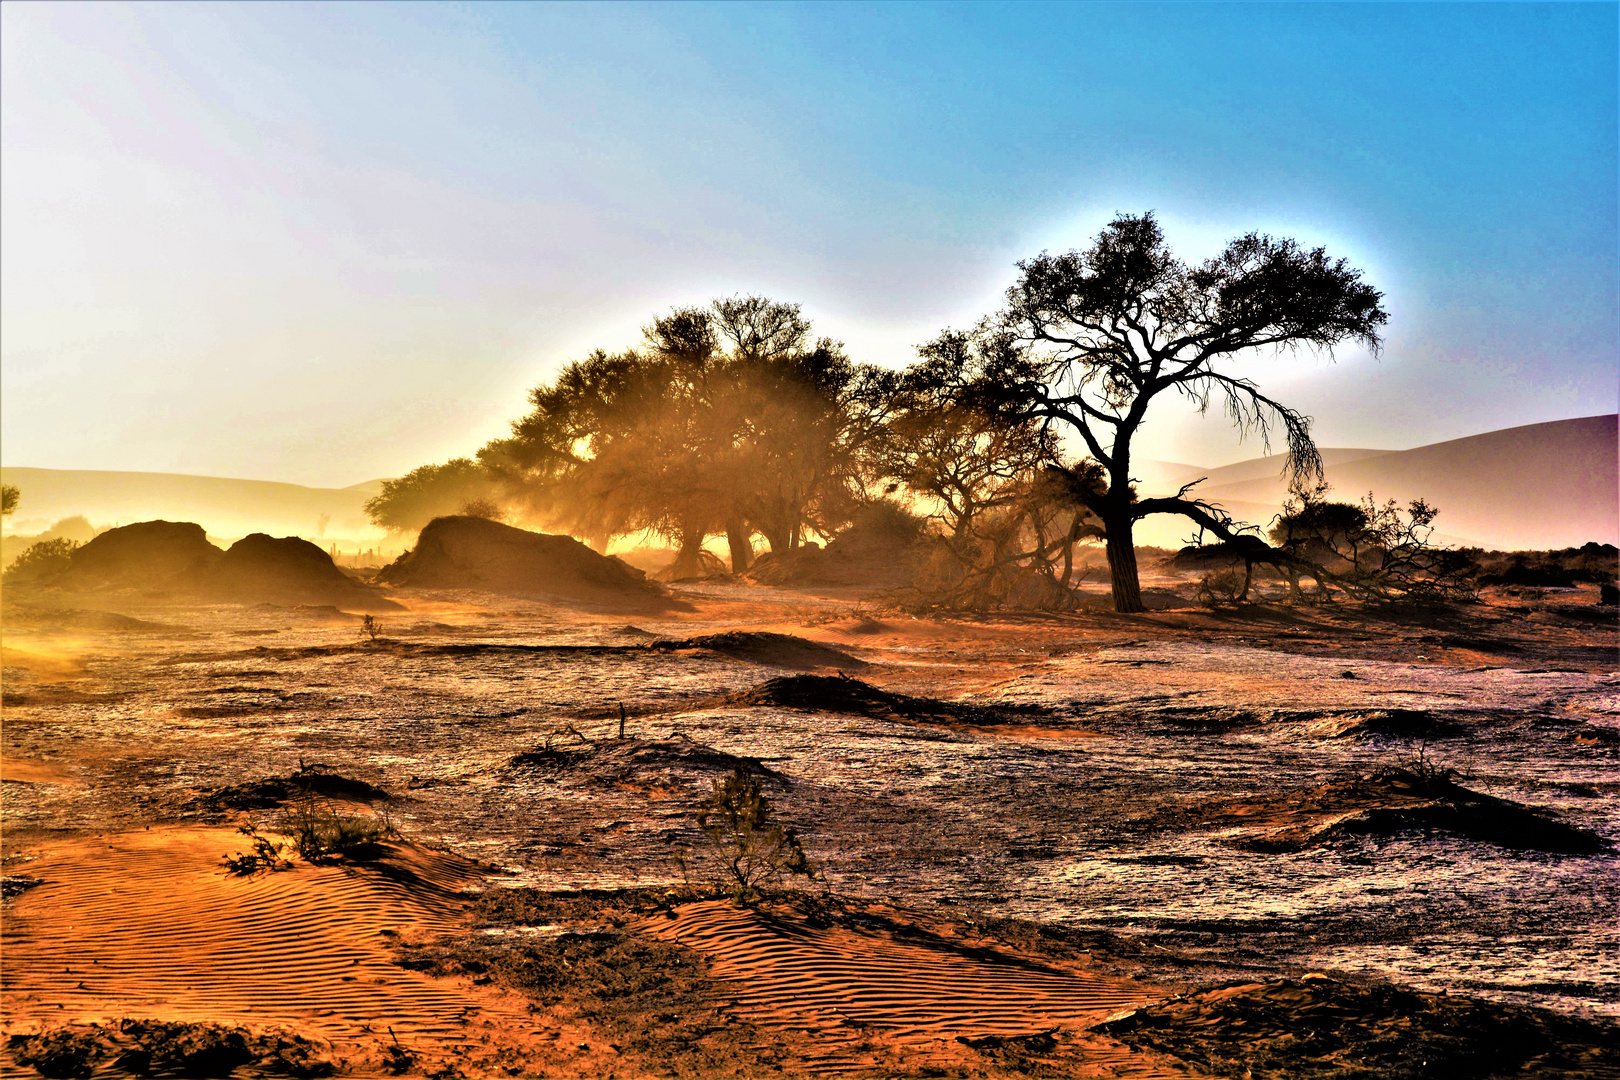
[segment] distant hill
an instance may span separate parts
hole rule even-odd
[[[1370,490],[1379,500],[1424,498],[1441,510],[1436,529],[1444,540],[1500,549],[1568,547],[1590,541],[1620,543],[1620,416],[1612,414],[1511,428],[1401,451],[1354,448],[1323,448],[1333,498],[1355,503]],[[2,468],[0,478],[22,490],[22,504],[7,531],[38,534],[60,519],[82,514],[99,526],[155,519],[198,522],[214,537],[233,538],[260,531],[315,540],[382,541],[383,534],[365,518],[362,504],[380,490],[381,479],[340,489],[314,488],[291,484],[158,473]],[[1211,469],[1180,463],[1143,461],[1136,470],[1143,495],[1169,494],[1191,479],[1206,478],[1195,491],[1245,521],[1265,526],[1286,498],[1280,454]],[[1193,530],[1186,520],[1162,516],[1139,523],[1135,538],[1143,544],[1178,547]]]
[[[197,522],[215,537],[239,537],[254,532],[300,536],[313,540],[340,538],[355,540],[382,538],[366,517],[362,505],[380,489],[380,479],[340,489],[314,488],[294,484],[162,473],[66,470],[0,467],[0,480],[21,490],[21,504],[7,531],[22,533],[40,532],[59,519],[82,514],[99,527],[155,519]]]
[[[1370,490],[1380,501],[1422,498],[1441,510],[1436,531],[1449,540],[1504,550],[1573,547],[1590,540],[1620,544],[1620,416],[1609,414],[1505,429],[1402,451],[1323,450],[1333,498],[1356,503]],[[1197,493],[1247,521],[1263,525],[1287,498],[1280,454],[1210,470]],[[1150,487],[1144,479],[1143,494],[1168,493],[1164,483]],[[1155,534],[1165,527],[1154,521]]]

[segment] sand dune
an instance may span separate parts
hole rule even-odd
[[[1594,541],[1620,544],[1620,416],[1606,415],[1516,427],[1400,451],[1323,449],[1333,499],[1357,502],[1370,490],[1380,501],[1422,498],[1441,509],[1437,530],[1454,541],[1503,550],[1563,548]],[[1287,497],[1280,454],[1210,470],[1196,492],[1250,523],[1264,525]],[[1144,493],[1155,494],[1171,489],[1170,480],[1184,481],[1178,476],[1143,484]]]
[[[44,881],[9,904],[4,933],[5,1026],[9,1033],[45,1025],[101,1023],[132,1017],[291,1029],[329,1043],[337,1055],[352,1060],[377,1059],[393,1037],[422,1060],[449,1057],[472,1024],[491,1016],[507,1027],[522,1022],[495,997],[449,980],[431,978],[399,968],[389,947],[393,939],[434,935],[455,930],[461,905],[451,892],[463,881],[465,863],[407,847],[386,872],[350,866],[309,866],[246,878],[222,874],[220,857],[248,846],[234,830],[152,830],[55,843],[47,856],[8,869]]]
[[[674,918],[654,917],[641,926],[645,931],[713,957],[713,974],[734,984],[738,1007],[756,1023],[810,1032],[818,1051],[806,1062],[810,1071],[835,1073],[871,1069],[877,1061],[860,1046],[870,1035],[948,1060],[961,1060],[962,1040],[1040,1035],[1058,1029],[1081,1029],[1166,995],[1151,986],[1094,972],[1066,971],[1003,951],[925,940],[904,940],[882,929],[856,930],[739,908],[723,900],[678,906]],[[1088,1064],[1138,1068],[1134,1075],[1155,1075],[1153,1068],[1103,1037],[1091,1037],[1083,1055]]]

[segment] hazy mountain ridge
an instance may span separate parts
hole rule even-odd
[[[21,490],[21,504],[7,531],[22,533],[40,532],[59,519],[83,514],[99,527],[155,519],[197,522],[213,536],[238,537],[257,531],[315,539],[328,536],[358,539],[382,537],[365,515],[363,503],[381,488],[379,479],[340,489],[317,488],[287,483],[165,473],[44,469],[0,467],[0,480]]]
[[[1323,448],[1333,499],[1356,502],[1370,490],[1379,500],[1423,498],[1442,510],[1437,531],[1449,540],[1500,549],[1568,547],[1591,540],[1620,544],[1620,415],[1611,414],[1514,427],[1399,451],[1358,448]],[[335,490],[283,483],[161,473],[8,468],[0,469],[0,479],[23,490],[22,506],[9,527],[13,533],[37,533],[59,519],[82,513],[99,526],[160,518],[200,523],[214,536],[239,536],[258,531],[308,537],[381,538],[365,517],[363,503],[381,488],[377,479]],[[1170,494],[1187,481],[1206,478],[1194,491],[1244,520],[1264,527],[1286,498],[1280,454],[1208,469],[1181,463],[1142,461],[1138,486],[1144,495]],[[1193,531],[1186,521],[1163,516],[1138,524],[1137,542],[1177,547]]]

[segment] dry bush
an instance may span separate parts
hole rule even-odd
[[[1247,590],[1248,576],[1235,567],[1211,571],[1204,574],[1196,587],[1195,598],[1200,605],[1211,609],[1238,604]]]
[[[252,850],[246,853],[238,852],[233,855],[223,857],[225,872],[237,876],[252,876],[258,873],[291,869],[291,864],[281,858],[283,846],[259,834],[255,825],[250,823],[238,827],[238,831],[252,840]]]
[[[772,810],[757,778],[739,766],[729,776],[713,781],[713,793],[696,818],[714,846],[705,859],[719,880],[715,883],[742,905],[757,901],[768,887],[775,886],[786,876],[814,877],[814,871],[793,828],[772,820]],[[675,859],[684,874],[689,869],[684,854]]]
[[[1276,561],[1289,574],[1291,598],[1303,600],[1298,578],[1308,575],[1318,583],[1317,599],[1328,600],[1335,589],[1353,600],[1393,600],[1470,599],[1477,597],[1476,563],[1469,552],[1440,546],[1433,542],[1433,523],[1440,512],[1419,498],[1403,509],[1392,499],[1380,505],[1369,492],[1359,505],[1327,502],[1325,483],[1314,488],[1296,492],[1271,528],[1271,539],[1281,556]]]
[[[379,841],[398,838],[398,832],[386,810],[379,810],[370,815],[355,815],[340,813],[331,804],[306,795],[282,813],[275,830],[290,839],[297,854],[306,861],[314,863],[363,854]]]

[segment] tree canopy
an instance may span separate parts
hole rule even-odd
[[[480,516],[485,516],[484,506],[494,491],[494,486],[486,472],[469,458],[458,458],[441,465],[422,466],[398,479],[384,481],[380,493],[364,504],[365,511],[375,525],[394,533],[415,532],[436,517],[465,512],[470,506],[480,510]]]
[[[674,573],[695,572],[704,538],[718,533],[728,536],[733,570],[747,569],[756,532],[778,553],[796,548],[808,527],[827,534],[843,525],[865,498],[866,477],[895,375],[850,361],[835,341],[813,338],[798,306],[752,295],[716,300],[707,307],[676,308],[644,328],[642,346],[616,354],[597,351],[530,392],[531,412],[513,424],[512,435],[480,450],[479,462],[528,513],[552,526],[585,536],[600,548],[612,537],[650,530],[672,539],[680,549]]]
[[[1075,479],[1074,496],[1102,520],[1117,610],[1143,610],[1131,531],[1134,522],[1154,513],[1178,513],[1228,539],[1238,528],[1219,508],[1188,496],[1187,487],[1173,497],[1139,499],[1131,483],[1132,443],[1154,398],[1172,389],[1205,410],[1217,402],[1241,433],[1257,432],[1268,450],[1272,434],[1280,430],[1287,442],[1286,470],[1298,481],[1320,477],[1321,465],[1306,416],[1269,397],[1233,368],[1245,354],[1304,347],[1328,352],[1350,340],[1378,351],[1386,318],[1380,291],[1362,281],[1360,272],[1317,248],[1253,233],[1231,240],[1221,254],[1193,267],[1174,257],[1153,214],[1118,216],[1082,251],[1040,256],[1019,264],[1021,278],[1008,290],[1006,307],[978,330],[1008,343],[985,353],[986,362],[960,388],[959,400],[994,411],[1009,423],[1034,421],[1075,434],[1107,476],[1106,486]]]

